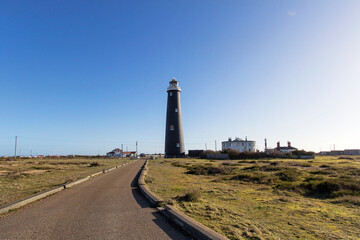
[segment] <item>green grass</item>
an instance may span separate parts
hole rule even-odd
[[[129,159],[110,158],[88,157],[78,157],[74,158],[35,158],[31,159],[27,158],[14,160],[15,159],[0,159],[0,206],[19,200],[66,183],[71,182],[89,175],[130,161]]]
[[[360,219],[360,184],[360,157],[356,156],[351,159],[338,159],[338,157],[318,157],[312,160],[279,159],[215,161],[195,159],[163,159],[150,161],[148,174],[147,178],[152,179],[148,183],[152,191],[163,198],[168,204],[172,204],[198,221],[231,239],[359,239]]]

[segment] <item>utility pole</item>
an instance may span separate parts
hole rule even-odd
[[[207,152],[207,144],[205,142],[205,149]]]
[[[15,154],[14,155],[16,161],[17,146],[17,136],[15,136]]]
[[[123,155],[124,155],[123,152],[124,148],[123,150],[123,144],[121,144],[122,151],[122,160],[124,156]]]
[[[217,153],[217,141],[215,139],[215,150]]]
[[[138,154],[138,141],[136,141],[136,157]]]

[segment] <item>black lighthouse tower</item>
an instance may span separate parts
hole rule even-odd
[[[165,157],[169,158],[170,157],[182,157],[185,155],[185,151],[183,133],[181,112],[180,95],[181,89],[178,84],[178,81],[174,78],[169,82],[170,84],[167,90],[168,95],[167,106],[166,126],[165,147]]]

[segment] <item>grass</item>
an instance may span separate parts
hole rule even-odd
[[[255,160],[233,160],[221,161],[194,159],[160,159],[150,161],[148,174],[147,178],[152,180],[147,183],[152,191],[163,198],[168,204],[172,204],[191,217],[231,239],[359,239],[360,219],[360,156],[352,156],[351,159],[342,157],[317,157],[311,160],[277,159]]]
[[[14,159],[0,159],[0,206],[19,200],[66,183],[71,182],[89,175],[121,164],[130,161],[130,160],[116,158],[82,157],[77,157],[75,158],[40,158],[36,159],[26,158],[14,160]]]

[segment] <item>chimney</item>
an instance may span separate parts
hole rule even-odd
[[[291,147],[291,143],[292,142],[288,141],[288,147]]]
[[[280,141],[277,142],[277,146],[279,149],[280,145]]]

